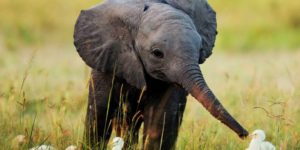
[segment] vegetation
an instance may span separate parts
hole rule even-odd
[[[60,52],[54,51],[55,47],[50,47],[41,49],[32,54],[30,50],[24,51],[18,53],[6,51],[0,57],[0,65],[1,69],[0,76],[0,141],[1,149],[13,149],[12,142],[16,136],[21,134],[27,136],[27,141],[25,145],[35,146],[41,143],[49,144],[61,150],[69,145],[80,145],[82,141],[84,121],[87,103],[87,82],[89,78],[89,70],[75,52],[74,48],[63,47]],[[215,53],[202,67],[203,72],[210,86],[228,110],[250,131],[257,129],[264,129],[267,134],[267,139],[283,149],[300,149],[300,107],[298,103],[300,96],[300,83],[298,79],[300,73],[299,66],[300,51],[296,52],[276,52],[240,54]],[[197,101],[189,97],[184,119],[177,143],[177,149],[224,149],[237,150],[246,148],[250,139],[242,141],[232,131],[212,117]]]
[[[86,110],[89,73],[89,69],[74,50],[72,34],[75,21],[81,9],[85,9],[99,2],[98,0],[54,0],[50,1],[32,0],[0,0],[0,69],[0,149],[25,149],[42,144],[50,144],[58,149],[63,149],[70,145],[80,146],[82,143],[84,122]],[[300,15],[299,11],[300,1],[294,0],[260,0],[246,1],[232,0],[227,2],[216,1],[210,1],[218,15],[218,27],[219,33],[214,54],[201,67],[209,85],[228,110],[238,120],[250,131],[261,128],[266,131],[268,140],[272,142],[279,149],[287,150],[300,149],[300,107],[299,103],[300,95],[299,66],[300,50]],[[190,96],[178,140],[177,149],[203,149],[207,150],[220,149],[238,150],[247,148],[250,139],[242,141],[229,129],[215,119],[198,103]],[[19,146],[15,139],[18,134],[27,136],[23,145]]]
[[[225,51],[252,51],[254,50],[261,51],[261,49],[268,50],[280,50],[288,48],[293,50],[299,47],[300,35],[300,15],[299,11],[300,5],[300,1],[294,0],[258,0],[248,1],[232,0],[227,2],[215,1],[209,1],[217,12],[218,16],[218,28],[219,32],[216,47]],[[72,44],[72,34],[75,21],[81,9],[85,9],[97,3],[102,0],[52,0],[51,2],[38,0],[1,0],[0,5],[0,16],[1,20],[0,29],[0,39],[4,39],[2,45],[11,50],[16,50],[23,46],[38,46],[47,43],[67,43]]]

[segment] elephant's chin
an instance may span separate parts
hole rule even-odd
[[[232,117],[222,105],[212,92],[207,85],[199,68],[198,66],[198,69],[192,69],[191,68],[192,72],[186,71],[184,80],[183,81],[183,87],[196,99],[217,119],[219,120],[230,128],[238,134],[240,138],[244,138],[248,136],[248,132]]]

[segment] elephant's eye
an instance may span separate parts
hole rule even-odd
[[[163,52],[159,49],[157,48],[156,48],[152,50],[151,54],[158,58],[163,58],[164,56]]]

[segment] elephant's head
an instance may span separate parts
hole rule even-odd
[[[249,134],[224,108],[206,84],[199,67],[199,59],[203,54],[201,51],[208,45],[213,45],[214,41],[209,41],[207,35],[199,31],[199,27],[195,27],[195,21],[185,13],[166,4],[156,3],[129,3],[107,2],[87,10],[82,11],[77,21],[74,34],[74,43],[80,56],[92,68],[102,72],[115,73],[116,76],[125,80],[130,84],[140,89],[147,86],[146,74],[151,77],[160,80],[181,85],[193,96],[215,117],[237,133],[240,137],[244,137]]]

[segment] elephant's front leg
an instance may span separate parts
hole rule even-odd
[[[145,106],[144,115],[144,146],[143,144],[145,150],[157,150],[161,149],[164,150],[175,149],[175,145],[178,134],[179,129],[182,119],[186,103],[186,98],[187,94],[184,89],[175,85],[171,85],[158,99],[151,98],[146,100],[151,102]]]
[[[85,149],[106,149],[106,146],[111,134],[112,128],[112,122],[114,107],[115,107],[113,101],[108,98],[113,98],[109,96],[110,93],[112,80],[111,76],[96,71],[92,71],[92,76],[90,81],[89,92],[89,96],[87,112],[85,130],[85,140],[86,142]]]

